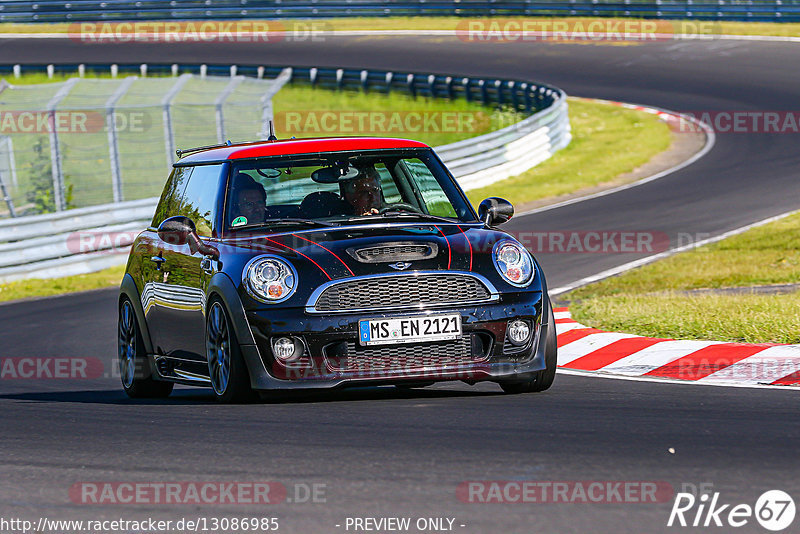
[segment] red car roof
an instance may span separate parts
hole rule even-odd
[[[354,137],[295,139],[241,144],[209,149],[191,154],[178,161],[182,164],[249,158],[288,155],[360,150],[406,148],[430,148],[426,144],[416,141],[392,138]]]

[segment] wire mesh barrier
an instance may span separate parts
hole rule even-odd
[[[529,81],[459,77],[415,73],[327,68],[212,65],[150,65],[27,65],[0,65],[0,75],[18,76],[26,72],[65,73],[108,70],[120,75],[144,72],[174,76],[154,79],[160,83],[158,96],[137,92],[139,88],[157,90],[156,86],[137,85],[142,79],[131,76],[116,81],[117,88],[94,97],[106,115],[96,120],[102,123],[150,125],[149,129],[132,138],[132,149],[122,142],[123,137],[137,133],[113,127],[110,131],[120,133],[117,150],[111,140],[104,146],[98,138],[95,145],[109,150],[94,149],[104,174],[98,173],[97,191],[83,186],[77,191],[68,172],[64,172],[65,199],[75,204],[76,191],[110,203],[53,213],[0,220],[0,282],[34,277],[45,278],[90,272],[124,262],[134,237],[149,223],[163,182],[166,164],[172,161],[174,151],[164,149],[169,142],[168,128],[180,139],[180,146],[206,145],[213,131],[217,139],[248,140],[267,136],[262,127],[273,111],[261,80],[271,80],[273,92],[285,83],[339,90],[404,94],[431,98],[462,99],[523,113],[528,117],[500,130],[435,148],[464,189],[484,186],[528,170],[571,142],[566,94],[557,88]],[[44,117],[39,149],[24,157],[41,165],[43,190],[54,181],[50,161],[61,161],[65,170],[73,146],[59,143],[61,160],[48,160],[47,116]],[[114,149],[118,152],[120,179],[108,179]],[[125,153],[142,154],[153,148],[148,160],[127,162]],[[155,107],[159,112],[149,119],[126,115]],[[54,93],[63,95],[69,83],[81,84],[88,80],[63,82]],[[53,87],[48,94],[38,96],[40,102],[53,103]],[[108,103],[123,116],[108,118]],[[241,112],[249,113],[251,122],[233,119]],[[253,100],[261,94],[259,113],[253,113]],[[19,142],[14,142],[12,156],[20,157]],[[0,136],[0,170],[2,174],[3,143]],[[200,125],[198,116],[210,116]],[[73,119],[55,116],[68,124]],[[85,111],[85,101],[75,105]],[[152,198],[128,200],[137,197],[148,195]],[[115,101],[111,96],[125,92]],[[5,102],[5,92],[0,95],[0,102]],[[83,124],[95,124],[87,117]],[[29,97],[37,96],[33,87]]]
[[[111,79],[71,78],[64,82],[32,85],[5,85],[0,98],[0,167],[5,205],[0,211],[0,217],[23,216],[156,196],[162,189],[165,176],[176,157],[174,148],[207,144],[210,140],[221,142],[226,140],[241,141],[264,137],[265,125],[272,116],[271,98],[288,79],[288,72],[273,79],[247,78],[243,76],[200,76],[188,73],[175,77],[148,77],[133,76]]]
[[[800,20],[800,0],[792,0],[514,0],[290,0],[187,0],[178,2],[163,0],[110,0],[100,3],[89,0],[4,0],[0,7],[0,22],[59,22],[133,20],[196,20],[310,18],[406,16],[449,16],[472,17],[499,16],[607,16],[676,19],[777,21],[791,22]]]

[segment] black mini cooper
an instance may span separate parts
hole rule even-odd
[[[195,149],[174,164],[150,227],[134,241],[119,295],[118,354],[123,389],[130,397],[161,397],[169,395],[175,383],[211,387],[220,401],[237,402],[294,389],[394,384],[399,387],[420,387],[439,381],[496,381],[507,392],[542,391],[553,383],[557,364],[555,323],[542,270],[531,254],[513,237],[495,227],[513,216],[513,207],[505,200],[492,197],[482,202],[477,215],[450,173],[430,147],[415,141],[379,138],[333,138],[262,142]]]

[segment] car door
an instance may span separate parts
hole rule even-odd
[[[168,308],[169,304],[169,292],[164,289],[170,273],[165,268],[168,245],[158,237],[157,229],[164,220],[179,213],[182,195],[191,172],[191,167],[174,168],[167,181],[150,228],[139,236],[134,252],[140,260],[142,281],[141,290],[141,298],[148,329],[155,353],[164,355],[166,342],[164,336],[169,334]]]
[[[164,256],[162,289],[168,297],[168,303],[160,310],[163,315],[161,337],[165,354],[174,358],[205,361],[205,321],[206,289],[210,276],[202,267],[204,256],[199,252],[192,252],[188,244],[180,245],[164,243]],[[182,194],[177,214],[188,217],[194,221],[199,237],[207,242],[213,239],[223,166],[222,164],[194,166]]]
[[[155,344],[160,354],[183,360],[205,361],[205,319],[206,289],[210,275],[202,269],[203,255],[198,252],[192,253],[188,244],[178,245],[165,242],[156,236],[154,242],[158,254],[150,259],[156,270],[154,278],[155,302],[151,314],[156,325]],[[217,215],[217,202],[220,197],[224,164],[182,167],[181,174],[176,181],[184,184],[177,201],[170,206],[173,211],[168,216],[181,215],[192,218],[201,239],[207,242],[213,240]]]

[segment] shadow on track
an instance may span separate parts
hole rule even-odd
[[[255,404],[292,404],[390,400],[417,399],[439,399],[459,397],[473,397],[505,395],[500,391],[438,389],[402,389],[391,386],[380,386],[343,389],[330,391],[292,391],[281,393],[279,397],[256,401]],[[129,399],[121,390],[56,391],[32,392],[9,394],[0,394],[0,399],[30,402],[82,403],[93,404],[124,405],[196,405],[218,404],[211,393],[201,389],[180,389],[174,391],[171,396],[165,399]]]

